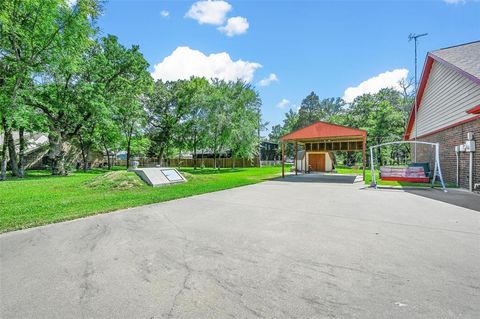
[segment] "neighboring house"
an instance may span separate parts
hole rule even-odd
[[[262,161],[270,161],[279,160],[278,151],[278,144],[266,141],[262,141],[260,145],[260,153]],[[214,158],[214,153],[212,149],[201,149],[197,151],[196,157],[193,153],[187,155],[186,153],[184,158]],[[232,150],[228,149],[223,149],[216,154],[217,158],[232,158],[232,154],[233,154]]]
[[[48,155],[49,147],[48,133],[32,133],[26,132],[24,136],[26,141],[25,160],[25,167],[28,169],[44,169],[50,166],[51,161]],[[81,159],[81,154],[79,149],[66,142],[66,159],[67,165],[80,167],[79,166]],[[89,167],[99,166],[102,165],[105,160],[103,158],[103,154],[98,152],[91,152],[88,158]],[[19,150],[19,135],[18,131],[14,131],[12,134],[17,153]],[[4,135],[0,133],[0,145],[4,144]]]
[[[279,150],[278,143],[275,143],[267,141],[262,141],[260,145],[260,155],[261,161],[275,161],[280,160]]]
[[[48,135],[45,133],[33,133],[25,132],[24,135],[25,140],[26,144],[26,153],[27,153],[43,145],[48,144]],[[18,152],[18,150],[19,132],[17,131],[13,131],[12,134],[13,139],[16,145],[16,148]],[[1,146],[4,142],[4,134],[0,134],[0,144]]]
[[[127,158],[127,151],[120,151],[115,154],[114,155],[115,159],[120,160],[126,160]]]
[[[445,181],[451,183],[457,183],[457,163],[455,146],[463,144],[467,141],[467,133],[473,133],[476,144],[477,151],[473,153],[473,186],[480,183],[480,41],[428,52],[419,85],[417,97],[417,116],[412,109],[404,138],[406,140],[415,140],[440,143],[440,164]],[[459,160],[458,181],[461,188],[469,188],[469,168],[470,154],[465,152],[459,152]],[[420,147],[417,151],[417,162],[432,162],[428,148]]]
[[[48,135],[45,133],[32,133],[26,132],[24,135],[26,145],[25,154],[25,165],[27,169],[36,168],[41,168],[43,159],[48,153]],[[16,149],[17,153],[19,150],[19,132],[15,130],[12,134]],[[4,134],[0,134],[0,145],[4,144]],[[9,155],[7,151],[7,156]]]
[[[218,151],[216,155],[213,150],[209,149],[200,149],[202,150],[197,150],[197,152],[195,156],[192,152],[191,157],[192,158],[199,158],[197,159],[206,158],[214,158],[215,156],[218,158],[231,158],[232,154],[231,150],[224,150]],[[176,156],[172,157],[175,158],[175,157]]]

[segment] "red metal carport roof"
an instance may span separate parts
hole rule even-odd
[[[281,137],[281,141],[303,140],[316,139],[323,139],[343,137],[366,137],[367,133],[365,130],[357,129],[330,123],[319,121],[317,122]]]

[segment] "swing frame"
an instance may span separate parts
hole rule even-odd
[[[434,188],[436,178],[438,175],[444,192],[448,192],[447,191],[443,178],[440,165],[439,156],[439,143],[435,143],[420,141],[397,141],[395,142],[390,142],[379,144],[374,146],[370,146],[370,160],[372,179],[371,187],[378,189],[375,174],[374,158],[373,154],[375,149],[385,146],[389,145],[404,144],[421,144],[430,145],[435,148],[435,163],[434,172],[432,180],[431,188]]]

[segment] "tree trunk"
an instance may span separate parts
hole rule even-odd
[[[217,151],[217,140],[218,134],[217,136],[217,131],[215,128],[215,132],[214,136],[215,136],[213,143],[214,141],[213,148],[214,164],[214,169],[217,169],[217,161],[216,157]]]
[[[11,129],[8,135],[8,148],[9,152],[10,162],[12,173],[13,176],[19,176],[18,164],[17,160],[17,156],[15,148],[15,145],[12,132]]]
[[[158,154],[158,157],[161,163],[160,165],[162,166],[169,166],[169,162],[168,164],[167,162],[163,160],[163,157],[165,149],[164,147],[161,147]],[[166,164],[164,165],[163,165],[163,161]]]
[[[214,169],[217,169],[217,151],[216,138],[214,142],[213,153],[213,157],[214,161],[213,166]]]
[[[62,176],[67,175],[67,171],[65,165],[65,153],[64,144],[60,133],[49,136],[49,141],[50,145],[49,156],[51,160],[52,164],[52,175],[58,175]]]
[[[127,170],[129,169],[130,165],[130,161],[131,153],[130,155],[131,149],[131,141],[133,133],[133,125],[131,125],[129,130],[127,134],[127,161],[126,166]]]
[[[3,140],[1,157],[0,180],[6,180],[7,157],[7,149],[8,133],[7,129],[6,118],[2,116],[2,126],[4,130],[4,140]]]
[[[86,143],[84,141],[81,135],[79,137],[80,147],[82,159],[82,168],[84,172],[86,172],[88,168],[88,158],[86,149],[87,149]]]
[[[7,160],[7,144],[6,140],[7,138],[7,134],[5,131],[4,138],[4,142],[2,146],[2,154],[1,165],[0,180],[6,180],[6,176]]]
[[[196,143],[197,145],[196,137],[194,137],[193,146],[193,160],[194,168],[196,171],[197,167],[197,147]]]
[[[24,130],[26,130],[22,127],[20,127],[19,130],[19,152],[18,171],[18,177],[22,178],[25,177],[25,154],[26,144],[24,134]]]
[[[127,170],[129,169],[130,165],[130,154],[131,142],[131,138],[128,138],[127,145],[127,161],[126,166]]]
[[[82,153],[83,170],[85,173],[88,169],[88,156],[87,151],[86,151],[82,148],[81,154]]]
[[[110,170],[112,166],[111,163],[110,152],[108,148],[105,143],[103,144],[106,152],[107,158],[107,164],[108,170]]]

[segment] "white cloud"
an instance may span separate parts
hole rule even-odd
[[[466,0],[442,0],[447,4],[462,4],[466,3]]]
[[[283,109],[291,102],[287,99],[283,98],[280,102],[277,103],[276,107],[282,109]]]
[[[221,0],[206,0],[204,1],[198,1],[194,3],[186,14],[187,17],[197,20],[199,24],[207,24],[218,25],[218,30],[230,37],[237,35],[246,33],[249,27],[249,21],[244,17],[239,16],[227,18],[227,13],[231,11],[232,7],[228,2]]]
[[[227,52],[223,52],[206,55],[200,51],[192,49],[188,47],[177,47],[171,54],[163,59],[164,60],[154,66],[154,70],[151,75],[155,80],[160,79],[167,81],[172,81],[180,79],[187,79],[192,76],[203,77],[210,79],[216,78],[228,81],[234,81],[238,79],[248,82],[252,81],[255,71],[263,66],[257,63],[240,60],[233,61]]]
[[[201,24],[207,24],[220,25],[224,23],[226,15],[232,8],[232,7],[228,2],[224,1],[214,1],[209,0],[205,1],[199,1],[194,3],[186,14],[187,17],[197,20]]]
[[[249,27],[249,24],[246,18],[239,16],[235,17],[233,17],[228,19],[226,25],[224,26],[218,27],[218,30],[223,33],[230,37],[241,34],[246,33]]]
[[[66,0],[67,5],[70,7],[72,7],[76,5],[78,0]]]
[[[271,84],[273,82],[278,82],[279,80],[275,73],[270,73],[270,75],[266,78],[263,79],[259,81],[259,85],[262,86],[267,86]]]
[[[162,10],[160,13],[161,16],[167,18],[165,17],[169,17],[170,13],[170,12],[166,10]]]
[[[347,103],[351,103],[355,98],[364,94],[371,93],[376,93],[383,88],[392,88],[400,90],[399,82],[403,79],[406,79],[408,75],[408,69],[395,69],[395,70],[382,73],[367,80],[362,82],[358,86],[354,87],[350,87],[345,90],[343,98]]]

